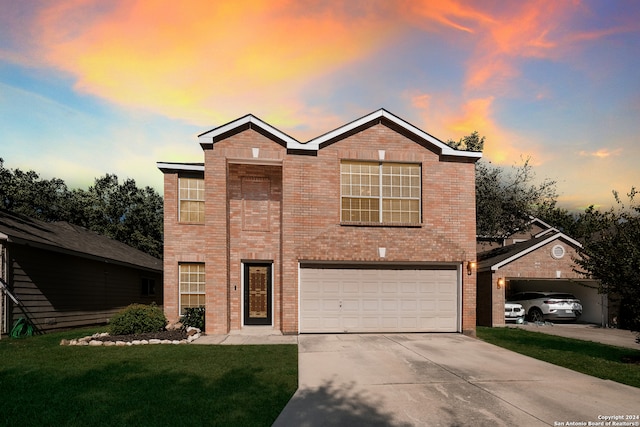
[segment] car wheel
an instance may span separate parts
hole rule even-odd
[[[535,322],[543,322],[544,320],[541,310],[535,307],[530,309],[529,313],[529,317],[530,321]]]

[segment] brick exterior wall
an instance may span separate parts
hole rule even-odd
[[[440,158],[438,154],[382,124],[377,124],[320,149],[316,155],[288,154],[286,148],[253,129],[247,129],[214,143],[213,148],[204,150],[205,174],[205,225],[190,225],[177,223],[177,173],[165,174],[165,310],[171,321],[178,318],[177,264],[189,260],[206,263],[206,315],[207,333],[225,333],[242,327],[241,264],[251,260],[273,262],[274,328],[286,333],[298,333],[298,270],[300,261],[347,261],[357,263],[429,262],[462,266],[466,261],[475,259],[475,159],[459,158]],[[340,163],[342,159],[379,161],[379,150],[385,150],[384,161],[420,163],[422,167],[422,225],[417,227],[344,225],[340,223]],[[474,335],[476,322],[476,279],[465,272],[462,276],[462,331]],[[380,259],[377,247],[386,247],[386,258]],[[256,211],[268,219],[255,218]],[[258,157],[254,157],[254,147],[259,149]]]

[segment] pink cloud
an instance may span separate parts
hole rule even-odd
[[[606,148],[602,148],[595,151],[588,152],[590,151],[580,151],[579,154],[581,156],[586,157],[607,158],[613,156],[618,156],[622,153],[623,149],[622,148],[612,149]]]

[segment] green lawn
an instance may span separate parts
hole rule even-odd
[[[640,388],[640,351],[591,342],[561,337],[538,332],[532,332],[514,328],[499,328],[477,327],[477,334],[478,338],[495,345],[544,361],[596,377],[610,380]],[[626,358],[635,358],[637,363],[624,363]]]
[[[51,334],[21,339],[3,338],[0,342],[0,425],[83,426],[112,425],[123,426],[204,425],[245,426],[271,426],[297,388],[297,345],[241,346],[189,345],[154,345],[115,347],[59,346],[61,338],[76,338],[94,333],[96,329]]]

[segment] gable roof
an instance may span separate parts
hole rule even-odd
[[[5,241],[85,258],[114,263],[130,267],[134,267],[157,272],[162,272],[162,261],[148,254],[123,243],[98,234],[82,227],[65,222],[45,222],[9,212],[0,210],[0,239]]]
[[[561,240],[576,248],[582,248],[581,243],[570,237],[560,232],[557,232],[551,235],[542,234],[525,241],[479,253],[477,256],[478,264],[478,271],[485,271],[490,270],[495,271],[504,266],[530,253],[547,244],[556,240]]]
[[[317,151],[331,144],[379,123],[382,123],[413,140],[431,148],[440,155],[478,159],[482,157],[482,153],[478,152],[457,150],[429,134],[403,120],[384,109],[380,109],[376,111],[307,142],[300,142],[258,118],[250,114],[198,135],[198,138],[203,149],[212,148],[213,144],[218,141],[248,129],[253,129],[276,142],[289,150]]]

